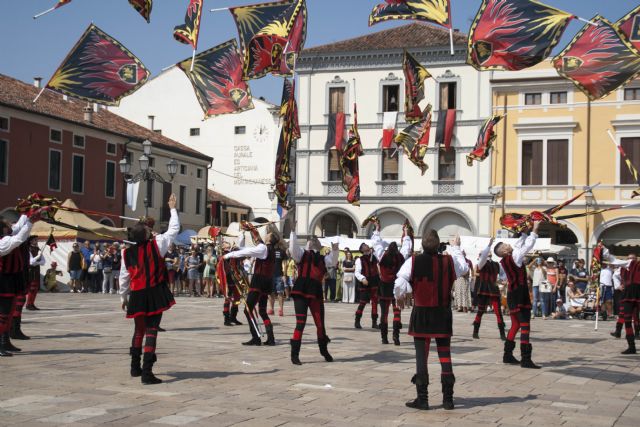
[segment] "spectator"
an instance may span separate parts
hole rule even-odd
[[[351,252],[349,248],[345,248],[345,258],[342,262],[342,269],[343,273],[342,282],[343,294],[342,302],[349,303],[355,303],[355,263]]]
[[[178,295],[184,291],[186,281],[188,280],[187,274],[186,261],[188,257],[184,248],[182,246],[179,250],[178,263],[178,269],[176,275],[176,287],[174,291],[175,294]]]
[[[110,293],[116,294],[119,290],[119,277],[120,273],[122,256],[119,242],[114,242],[113,247],[114,251],[113,254],[114,258],[113,263],[113,274],[112,272],[113,280],[113,287]]]
[[[85,269],[84,265],[85,259],[82,253],[78,242],[74,242],[72,246],[72,251],[68,253],[67,262],[67,270],[70,276],[70,290],[72,293],[81,292],[83,287],[82,282],[82,274]]]
[[[105,294],[111,293],[113,286],[113,276],[114,254],[115,250],[112,246],[101,255],[101,261],[103,277],[102,282],[102,293]]]
[[[44,279],[44,283],[47,291],[54,293],[59,292],[57,282],[57,276],[62,276],[63,274],[61,271],[57,270],[57,263],[54,261],[51,262],[51,267],[46,271]]]
[[[470,280],[473,269],[469,269],[464,275],[457,278],[454,283],[455,302],[458,307],[458,312],[468,312],[471,308],[471,291]],[[465,263],[469,264],[465,257]],[[464,251],[461,255],[465,256]]]
[[[572,269],[569,274],[569,278],[575,282],[577,288],[583,293],[586,289],[588,285],[589,280],[587,271],[585,267],[585,262],[582,258],[576,261],[575,268]]]
[[[287,256],[287,260],[285,263],[285,292],[286,300],[289,301],[290,299],[290,293],[296,279],[297,271],[297,266],[294,260],[292,259],[288,249],[287,250],[286,254]]]
[[[203,277],[205,265],[204,258],[204,252],[203,248],[199,245],[195,245],[196,247],[197,254],[199,261],[199,266],[197,270],[198,274],[198,282],[197,284],[199,288],[199,294],[200,296],[204,295],[204,286]]]
[[[191,250],[190,255],[186,260],[187,277],[188,279],[190,296],[200,296],[198,292],[197,286],[199,281],[199,274],[198,270],[200,266],[200,259],[198,256],[197,250],[195,246],[192,246]]]
[[[558,260],[558,283],[557,287],[558,293],[557,298],[561,298],[566,304],[566,292],[568,275],[568,271],[565,266],[564,260]]]
[[[336,294],[337,272],[337,265],[333,265],[331,266],[327,266],[327,272],[325,276],[324,290],[325,302],[336,302]],[[329,254],[330,250],[326,252]]]
[[[540,292],[543,309],[543,319],[551,315],[554,311],[554,302],[557,298],[558,270],[555,261],[553,257],[549,257],[546,262],[546,281],[541,282],[540,287]]]
[[[613,270],[611,266],[608,262],[603,262],[599,278],[601,299],[600,303],[603,305],[604,313],[602,314],[606,315],[605,319],[613,316]]]
[[[563,303],[561,298],[556,299],[556,306],[555,310],[552,314],[552,318],[558,320],[565,320],[568,318],[567,313],[567,311]]]
[[[540,257],[538,257],[533,259],[529,266],[530,273],[532,284],[533,299],[532,304],[532,317],[539,316],[543,314],[539,311],[538,312],[538,307],[541,306],[544,312],[544,304],[541,300],[540,289],[540,284],[544,281],[546,281],[546,270],[543,264],[543,259]]]
[[[82,284],[82,293],[87,293],[89,289],[90,281],[91,281],[88,270],[91,264],[91,258],[93,254],[93,251],[91,247],[90,243],[87,239],[83,245],[81,249],[82,254],[84,258],[84,262],[82,275],[81,279],[83,283]]]
[[[87,271],[89,276],[89,290],[93,293],[98,293],[101,285],[99,270],[101,270],[101,257],[99,245],[96,243],[94,246],[94,250],[92,254],[89,259],[89,267]]]
[[[267,314],[272,315],[274,312],[275,299],[277,296],[279,303],[279,310],[278,315],[283,317],[284,298],[285,286],[283,277],[284,273],[284,263],[287,258],[286,253],[286,249],[284,246],[284,241],[278,243],[274,251],[274,267],[272,280],[273,284],[272,288],[272,292],[269,296],[269,309]]]
[[[203,258],[204,265],[203,276],[204,286],[206,293],[206,298],[213,298],[215,292],[214,283],[215,274],[216,268],[216,257],[213,251],[213,247],[207,246],[206,253]]]
[[[575,316],[580,315],[583,311],[584,304],[586,300],[585,296],[581,290],[577,288],[576,284],[571,278],[568,282],[567,297],[567,303],[569,307],[569,316]]]
[[[169,289],[175,294],[177,270],[179,263],[179,256],[174,243],[171,243],[167,252],[164,257],[166,268],[168,273]]]

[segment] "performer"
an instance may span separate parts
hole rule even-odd
[[[238,264],[242,261],[238,259],[233,259],[227,260],[222,257],[219,262],[216,271],[218,282],[224,295],[223,314],[225,326],[242,325],[237,319],[238,309],[240,302],[240,293],[237,282],[237,276],[243,273],[239,270],[243,267]],[[221,248],[223,256],[232,251],[230,242],[223,242]]]
[[[511,327],[504,345],[503,364],[519,364],[523,368],[540,369],[531,359],[532,353],[532,346],[529,341],[530,332],[531,302],[528,288],[526,267],[524,260],[527,253],[533,249],[538,236],[540,221],[534,221],[531,234],[522,233],[521,237],[514,247],[508,244],[501,242],[495,246],[494,253],[503,259],[500,262],[506,274],[508,282],[507,299],[511,320]],[[520,334],[521,362],[512,355],[515,348],[515,336],[520,328]]]
[[[162,379],[156,378],[152,371],[153,365],[157,361],[156,348],[157,337],[163,312],[174,306],[175,301],[168,284],[168,274],[164,257],[180,230],[180,223],[176,207],[176,198],[173,193],[167,202],[171,213],[167,231],[163,234],[152,236],[153,219],[146,217],[129,230],[129,240],[135,244],[123,250],[120,274],[120,285],[119,292],[121,296],[122,309],[126,311],[126,318],[134,318],[134,332],[130,349],[131,361],[131,377],[141,376],[141,383],[146,385],[162,383]],[[145,339],[143,356],[143,337]],[[142,368],[140,365],[142,355]]]
[[[30,310],[40,310],[35,305],[35,300],[39,290],[40,290],[40,269],[45,263],[45,259],[43,253],[38,246],[38,241],[37,236],[32,236],[28,240],[29,244],[30,260],[29,265],[28,282],[29,286],[27,296],[25,309]]]
[[[272,293],[273,277],[275,265],[275,248],[280,238],[274,233],[268,233],[265,239],[266,243],[262,241],[257,229],[250,224],[245,222],[243,226],[249,228],[253,239],[256,246],[251,248],[244,248],[244,233],[241,233],[238,242],[239,250],[224,255],[224,259],[243,258],[251,257],[255,258],[254,269],[251,279],[250,288],[246,300],[246,308],[245,312],[248,321],[252,339],[242,344],[245,345],[254,345],[258,346],[262,345],[253,317],[254,310],[257,302],[259,309],[259,314],[263,320],[267,334],[267,341],[264,342],[265,345],[274,346],[275,342],[273,326],[267,313],[267,309],[268,295]]]
[[[632,323],[632,319],[637,312],[640,311],[640,263],[635,256],[629,260],[629,263],[622,275],[624,286],[624,292],[621,301],[624,312],[624,323],[626,339],[629,347],[621,353],[624,354],[636,354],[635,338]]]
[[[395,296],[402,309],[402,298],[408,293],[413,293],[415,302],[410,318],[409,335],[414,337],[414,344],[416,352],[416,373],[412,379],[417,391],[417,398],[405,404],[409,407],[428,411],[428,388],[429,380],[427,362],[431,339],[435,338],[442,371],[441,376],[444,409],[449,410],[454,409],[453,388],[455,381],[451,359],[450,344],[452,333],[451,291],[454,281],[468,272],[469,268],[460,249],[460,240],[459,236],[450,242],[449,255],[443,255],[438,234],[435,230],[429,229],[424,234],[422,240],[423,253],[417,256],[413,256],[405,261],[397,275],[394,288]]]
[[[496,316],[501,339],[506,341],[505,331],[505,327],[500,304],[500,291],[497,282],[498,275],[500,271],[500,265],[491,259],[491,247],[495,238],[491,238],[487,247],[481,252],[479,261],[477,265],[478,275],[476,282],[476,290],[478,305],[478,309],[473,326],[474,327],[473,334],[473,339],[479,339],[479,331],[483,314],[485,313],[488,305],[492,306]]]
[[[375,255],[379,260],[380,281],[379,290],[379,296],[381,311],[380,325],[381,339],[382,344],[389,344],[388,337],[388,316],[390,304],[393,308],[393,339],[394,345],[400,345],[401,311],[397,305],[393,293],[396,276],[405,261],[411,254],[412,239],[404,232],[401,249],[399,250],[396,242],[391,242],[385,250],[384,243],[380,235],[380,226],[379,222],[375,222],[375,230],[372,236],[372,244]]]
[[[628,270],[626,267],[622,267],[617,269],[613,276],[614,286],[614,295],[618,297],[613,299],[617,301],[618,316],[614,332],[610,333],[610,335],[616,338],[621,338],[621,334],[624,323],[624,305],[621,301],[624,294],[624,288],[625,290],[624,281],[628,274]],[[638,310],[635,310],[632,317],[633,319],[633,324],[636,338],[640,338],[640,320]],[[628,263],[636,259],[636,254],[628,254]]]
[[[291,293],[293,299],[296,316],[296,324],[293,335],[290,341],[291,347],[291,362],[296,365],[302,364],[299,358],[302,336],[306,323],[308,310],[310,310],[317,329],[317,339],[320,352],[327,362],[334,361],[327,348],[330,340],[326,333],[324,318],[324,307],[322,282],[328,268],[337,266],[339,251],[337,243],[332,244],[331,252],[325,256],[320,255],[321,244],[317,237],[311,238],[307,245],[307,250],[302,249],[297,243],[297,237],[295,233],[295,224],[291,228],[289,244],[289,249],[291,256],[298,266],[298,275]]]
[[[378,260],[371,249],[366,243],[362,243],[358,250],[363,254],[355,261],[355,277],[360,283],[360,288],[359,293],[360,301],[355,314],[355,329],[363,329],[360,323],[364,309],[367,303],[371,302],[371,308],[372,328],[376,329],[380,328],[377,324],[378,314],[377,315],[379,277]]]

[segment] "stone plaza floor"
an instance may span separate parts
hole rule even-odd
[[[455,388],[456,410],[443,411],[435,342],[430,355],[430,411],[417,411],[405,407],[404,402],[415,397],[415,387],[409,382],[415,368],[412,341],[403,333],[401,347],[380,344],[379,331],[371,329],[367,307],[363,330],[353,330],[354,305],[326,304],[326,319],[335,363],[326,363],[318,352],[311,315],[305,333],[301,354],[302,366],[291,365],[289,341],[295,322],[292,303],[286,304],[284,317],[273,316],[277,347],[243,347],[241,343],[249,338],[247,326],[223,327],[222,299],[178,298],[176,306],[164,315],[162,326],[169,330],[158,337],[158,361],[153,371],[166,382],[156,386],[143,386],[138,378],[129,378],[129,348],[133,323],[124,319],[116,295],[58,294],[39,294],[37,302],[42,311],[24,313],[23,330],[33,338],[29,341],[13,341],[24,351],[11,358],[0,358],[0,425],[33,426],[59,425],[76,426],[111,425],[136,426],[316,426],[439,426],[494,425],[509,426],[640,426],[640,355],[620,356],[626,342],[608,336],[615,322],[601,322],[597,332],[592,321],[557,321],[536,319],[532,321],[533,360],[544,367],[539,371],[501,364],[502,346],[492,313],[485,315],[479,341],[471,338],[473,314],[454,314],[453,362],[457,382]],[[403,311],[406,328],[408,313]]]

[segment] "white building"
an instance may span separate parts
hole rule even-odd
[[[427,228],[437,228],[444,240],[458,232],[462,235],[489,235],[491,226],[489,207],[492,199],[489,193],[491,167],[489,159],[469,167],[466,163],[466,156],[473,148],[480,126],[491,113],[490,73],[481,73],[465,64],[466,36],[455,31],[455,56],[450,56],[448,31],[421,24],[411,24],[344,41],[306,49],[297,61],[299,112],[302,136],[297,145],[296,210],[299,235],[346,235],[352,237],[365,237],[369,231],[360,227],[363,219],[376,212],[381,220],[383,237],[400,237],[403,220],[409,218],[418,236]],[[397,130],[406,126],[403,113],[405,92],[402,66],[403,48],[407,48],[434,76],[426,82],[426,97],[421,106],[431,103],[435,111],[428,152],[424,159],[429,168],[423,177],[404,154],[388,158],[395,150],[383,153],[381,146],[383,112],[399,109]],[[329,114],[344,111],[347,115],[347,127],[353,121],[353,105],[357,100],[358,124],[365,152],[360,161],[361,207],[355,207],[348,204],[340,182],[340,174],[332,154],[325,150]],[[445,152],[433,148],[439,107],[458,109],[451,151]]]
[[[254,219],[262,217],[269,220],[277,219],[276,205],[274,201],[269,200],[268,193],[274,181],[275,160],[279,135],[278,114],[275,106],[257,98],[253,99],[254,109],[238,114],[223,115],[203,121],[204,114],[198,102],[191,84],[185,74],[175,66],[151,80],[136,92],[122,100],[120,106],[111,110],[132,121],[150,128],[214,158],[213,166],[209,171],[209,187],[251,207]],[[188,175],[196,174],[195,169],[187,172]]]

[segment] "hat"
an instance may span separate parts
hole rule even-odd
[[[555,263],[555,261],[553,257],[548,257],[546,261],[546,262],[551,263]]]

